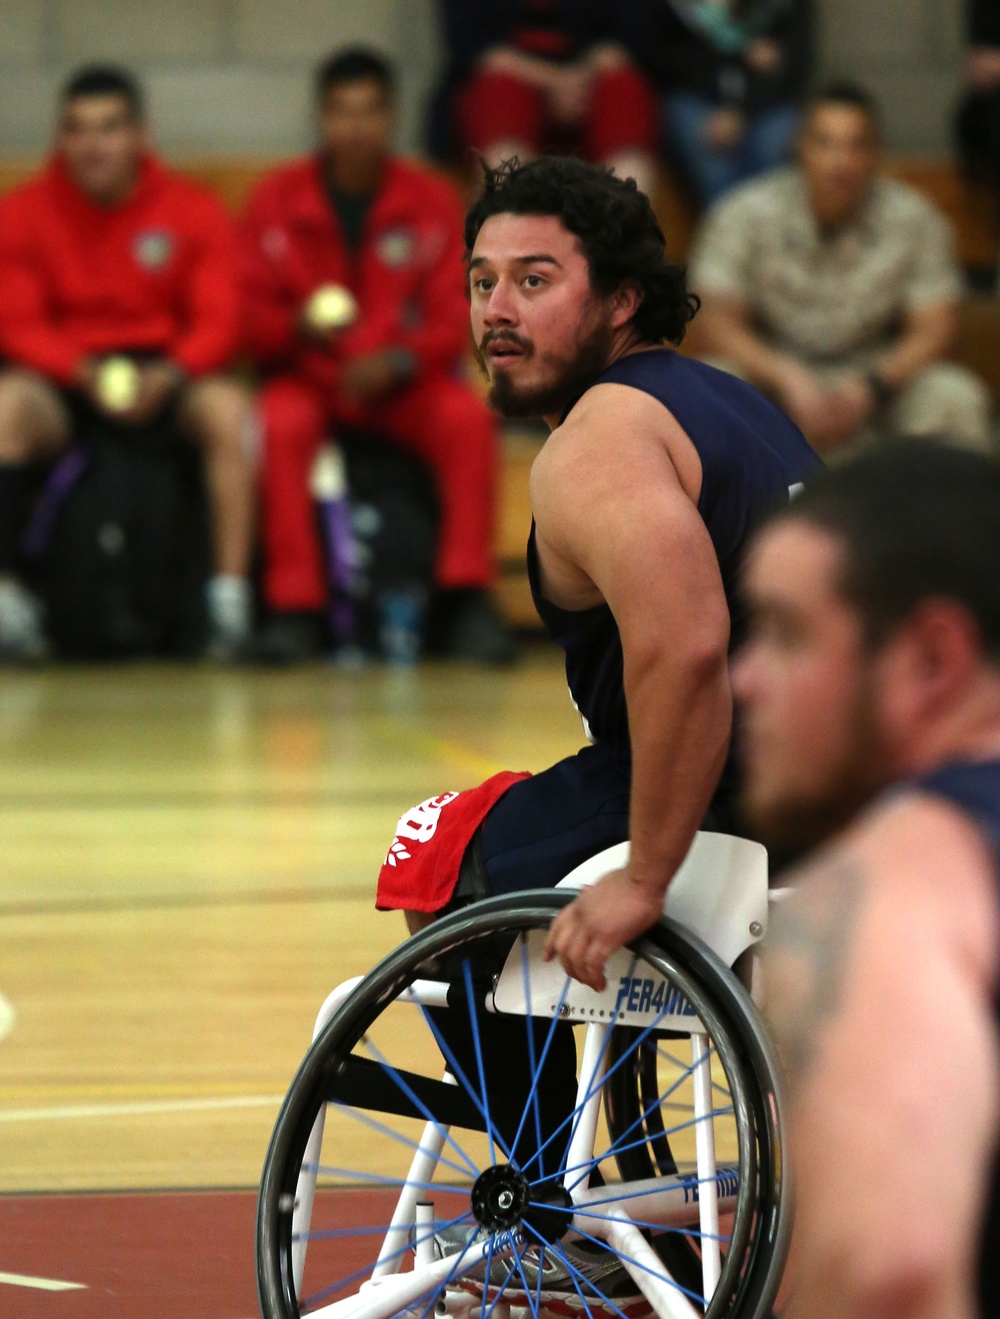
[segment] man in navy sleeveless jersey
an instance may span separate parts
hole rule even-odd
[[[549,947],[573,977],[600,988],[607,955],[657,920],[666,888],[701,825],[737,832],[728,657],[744,627],[734,588],[742,547],[751,529],[821,465],[794,425],[753,388],[662,346],[680,342],[697,305],[685,288],[682,271],[664,258],[664,240],[647,199],[631,181],[574,159],[544,159],[486,171],[484,192],[466,220],[473,338],[494,406],[508,416],[542,416],[552,429],[530,476],[534,525],[528,552],[532,591],[545,626],[565,651],[569,687],[593,744],[546,772],[512,785],[489,812],[468,849],[456,892],[458,899],[555,884],[576,865],[606,846],[631,839],[630,865],[586,891],[556,919]]]
[[[767,1007],[791,1076],[790,1159],[797,1177],[796,1278],[785,1319],[997,1319],[1000,1308],[1000,800],[1000,465],[926,441],[906,441],[829,474],[761,532],[748,557],[749,640],[734,666],[734,690],[741,708],[748,812],[765,838],[796,848],[824,845],[794,878],[791,895],[778,904],[768,938]]]

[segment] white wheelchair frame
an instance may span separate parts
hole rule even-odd
[[[613,1023],[640,1026],[658,1023],[690,1034],[697,1173],[658,1177],[649,1181],[621,1183],[621,1203],[609,1200],[608,1187],[590,1188],[586,1179],[570,1190],[574,1209],[586,1213],[586,1223],[573,1221],[615,1250],[659,1319],[691,1319],[699,1313],[671,1280],[659,1257],[632,1221],[634,1214],[668,1227],[691,1222],[691,1200],[697,1199],[702,1243],[703,1295],[712,1297],[721,1275],[719,1219],[735,1202],[737,1169],[716,1161],[712,1090],[709,1036],[683,1000],[666,1020],[633,987],[634,955],[624,949],[613,955],[606,969],[608,987],[601,994],[566,978],[558,964],[545,964],[541,957],[542,937],[527,940],[534,999],[525,1003],[520,969],[514,970],[510,956],[485,1010],[586,1022],[577,1104],[580,1114],[569,1145],[568,1166],[578,1166],[593,1157],[606,1061],[606,1042]],[[663,913],[696,935],[729,967],[766,934],[769,900],[766,850],[757,842],[701,831],[667,891]],[[427,1122],[371,1275],[356,1294],[310,1312],[326,1319],[390,1319],[463,1270],[483,1261],[483,1245],[471,1244],[461,1254],[435,1259],[433,1231],[419,1231],[434,1209],[421,1202],[448,1135],[447,1127]],[[303,1279],[324,1123],[324,1110],[319,1111],[304,1154],[292,1222],[292,1266],[297,1295]],[[628,862],[629,844],[624,842],[592,858],[569,874],[558,887],[574,889],[591,884]],[[426,1007],[446,1007],[447,984],[418,979],[400,1000]],[[314,1041],[364,977],[357,977],[340,984],[324,1001],[314,1025]],[[413,1271],[399,1271],[413,1229],[416,1227]],[[511,1306],[496,1304],[497,1319],[511,1319]]]

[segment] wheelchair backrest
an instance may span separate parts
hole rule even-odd
[[[697,833],[688,854],[668,886],[663,914],[681,923],[706,943],[730,967],[744,950],[761,939],[766,932],[768,903],[768,871],[766,850],[761,844],[735,836],[701,831]],[[576,868],[560,882],[559,887],[583,887],[596,882],[606,874],[627,864],[630,846],[627,841],[600,852]]]

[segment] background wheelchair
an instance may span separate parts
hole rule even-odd
[[[540,1314],[676,1318],[769,1315],[786,1257],[791,1214],[781,1140],[782,1100],[776,1060],[750,997],[729,967],[748,960],[767,923],[767,864],[764,849],[745,840],[703,832],[672,883],[659,925],[608,962],[606,991],[596,994],[541,958],[549,922],[578,887],[625,863],[628,844],[610,849],[576,870],[556,889],[485,900],[460,910],[406,941],[365,977],[340,985],[322,1006],[312,1043],[280,1111],[265,1163],[256,1224],[258,1292],[264,1319],[316,1314],[336,1319],[434,1319],[519,1319]]]

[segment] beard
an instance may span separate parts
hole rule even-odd
[[[784,858],[793,858],[812,850],[845,828],[893,780],[885,768],[886,757],[883,751],[872,683],[864,679],[860,685],[852,705],[845,715],[845,738],[838,754],[832,758],[820,787],[806,792],[791,780],[785,789],[764,797],[754,792],[752,782],[745,781],[741,790],[741,814],[751,827],[753,836]]]
[[[518,385],[509,372],[500,371],[491,377],[485,356],[485,349],[490,342],[506,340],[517,345],[523,353],[522,362],[529,362],[538,355],[533,343],[510,332],[500,331],[484,335],[481,344],[474,347],[477,362],[490,384],[487,400],[490,406],[507,418],[535,418],[562,412],[566,405],[586,389],[608,364],[614,343],[614,332],[609,321],[602,318],[581,330],[570,358],[550,358],[552,365],[547,378],[529,385]]]

